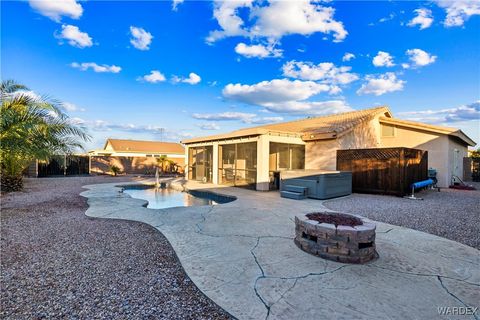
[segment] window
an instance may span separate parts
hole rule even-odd
[[[395,128],[393,125],[383,124],[381,126],[381,131],[382,137],[394,137],[395,135]]]
[[[271,142],[270,144],[269,159],[269,170],[272,171],[288,170],[305,169],[305,146],[303,145],[288,144]]]

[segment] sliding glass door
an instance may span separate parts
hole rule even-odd
[[[213,146],[204,146],[200,147],[195,147],[189,148],[189,179],[194,180],[206,182],[211,182],[212,180],[213,150]]]
[[[219,148],[219,183],[227,185],[237,186],[255,189],[256,185],[257,165],[257,142],[249,142],[247,143],[230,144],[220,145]]]

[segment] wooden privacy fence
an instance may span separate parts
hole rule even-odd
[[[365,193],[384,194],[402,196],[411,192],[411,184],[428,178],[428,152],[423,150],[404,148],[376,148],[372,149],[363,149],[337,150],[337,171],[352,171],[352,192]]]

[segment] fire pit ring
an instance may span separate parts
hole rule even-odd
[[[376,225],[353,215],[334,212],[316,212],[307,214],[297,215],[295,218],[295,227],[296,235],[294,240],[296,245],[302,250],[329,260],[346,263],[364,263],[376,258],[375,243],[375,233]]]

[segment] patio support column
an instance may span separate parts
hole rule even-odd
[[[269,139],[268,135],[260,135],[257,144],[257,173],[256,190],[261,191],[269,191]]]
[[[189,155],[189,148],[187,144],[185,147],[185,159],[184,164],[185,162],[184,172],[184,176],[186,180],[188,180],[189,174]]]
[[[212,167],[213,174],[212,175],[212,183],[214,184],[218,184],[219,182],[218,176],[219,170],[219,153],[218,155],[219,149],[218,142],[214,142],[213,144]]]

